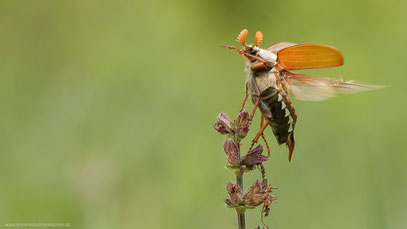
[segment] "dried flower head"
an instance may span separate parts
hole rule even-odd
[[[228,161],[230,165],[234,166],[238,166],[240,163],[239,153],[238,149],[236,145],[232,139],[226,139],[224,145],[224,150],[226,154],[228,157]]]
[[[261,204],[263,204],[268,206],[270,205],[272,201],[276,199],[276,197],[270,194],[273,188],[268,183],[266,179],[261,182],[260,181],[256,179],[246,192],[243,197],[243,200],[244,204],[251,206],[257,206]]]
[[[268,160],[268,157],[267,157],[263,155],[262,156],[263,148],[261,145],[258,145],[257,147],[250,151],[243,157],[241,165],[242,164],[243,164],[249,167],[254,167],[252,166],[260,164]]]
[[[242,195],[240,187],[236,184],[232,182],[229,182],[227,185],[227,191],[231,197],[224,200],[225,204],[229,207],[238,207],[242,202]]]
[[[249,113],[245,111],[241,111],[236,119],[235,123],[236,129],[236,133],[237,137],[242,138],[243,138],[247,135],[249,131],[250,121],[250,117]]]
[[[229,134],[234,135],[235,133],[235,132],[232,121],[229,118],[225,113],[221,112],[218,116],[218,120],[215,122],[214,127],[218,132],[225,135],[225,134]]]

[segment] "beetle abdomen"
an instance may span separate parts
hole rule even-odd
[[[275,136],[279,144],[287,143],[290,141],[294,141],[293,137],[293,133],[297,118],[297,117],[293,108],[290,101],[286,97],[284,92],[284,94],[280,92],[274,87],[270,87],[261,92],[261,99],[262,103],[259,107],[262,113],[271,113],[272,117],[270,121],[270,125]]]

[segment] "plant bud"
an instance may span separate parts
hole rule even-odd
[[[249,112],[243,111],[242,110],[236,119],[235,123],[236,127],[236,135],[237,133],[238,137],[243,138],[247,135],[249,131],[250,121],[250,117],[248,113]]]
[[[227,115],[225,113],[221,112],[218,116],[218,120],[214,123],[214,128],[220,133],[224,135],[227,134],[235,135],[235,129],[234,131],[233,125],[231,121]]]
[[[227,191],[231,197],[224,200],[226,205],[229,207],[236,207],[240,205],[242,201],[242,196],[240,187],[236,184],[232,182],[229,182],[227,185]]]
[[[232,139],[226,139],[224,145],[224,150],[226,154],[228,157],[228,161],[230,165],[235,166],[239,165],[240,163],[239,152],[236,145]]]

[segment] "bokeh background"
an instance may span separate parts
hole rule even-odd
[[[235,38],[242,29],[248,28],[251,41],[257,29],[264,32],[263,47],[282,41],[325,44],[337,47],[345,55],[345,66],[305,72],[308,74],[356,80],[362,82],[388,86],[383,89],[338,97],[324,102],[293,101],[299,117],[296,132],[296,148],[292,162],[288,163],[286,146],[278,147],[270,129],[266,132],[272,151],[272,158],[266,165],[270,182],[280,188],[274,193],[279,198],[265,222],[273,228],[401,229],[407,226],[406,131],[406,100],[407,2],[393,0],[385,1],[325,1],[319,0],[297,1],[200,1],[178,0],[125,1],[21,0],[22,1],[0,1],[0,229],[9,223],[70,223],[71,228],[236,228],[236,212],[224,207],[223,199],[227,196],[224,184],[235,177],[225,169],[226,158],[222,149],[224,138],[213,130],[212,125],[221,110],[235,118],[244,95],[244,59],[233,52],[220,47],[224,44],[237,45]],[[260,224],[260,209],[247,212],[248,229]],[[245,177],[245,186],[260,176],[257,171]],[[257,115],[250,137],[257,131],[258,119]],[[247,150],[249,138],[242,147]]]

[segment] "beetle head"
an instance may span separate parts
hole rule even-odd
[[[255,44],[253,45],[254,44],[247,45],[246,42],[248,34],[248,30],[247,29],[243,29],[238,36],[236,41],[237,41],[242,45],[242,49],[239,49],[235,47],[229,46],[223,46],[230,49],[234,49],[246,59],[250,60],[254,59],[250,56],[252,55],[256,55],[259,50],[258,46],[260,45],[263,39],[263,35],[261,31],[257,31],[255,35]]]

